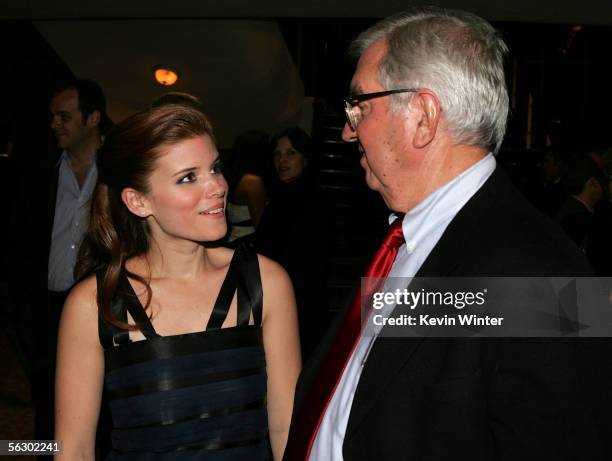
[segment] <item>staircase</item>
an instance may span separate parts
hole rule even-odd
[[[340,309],[349,302],[363,270],[369,259],[378,246],[387,226],[388,211],[379,195],[367,188],[364,179],[364,172],[359,163],[360,157],[357,143],[346,143],[340,138],[345,119],[343,114],[328,112],[318,117],[317,129],[313,134],[320,146],[320,155],[317,164],[320,185],[332,202],[335,219],[333,226],[332,247],[330,275],[328,279],[329,305],[332,311]]]

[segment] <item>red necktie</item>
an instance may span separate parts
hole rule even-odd
[[[320,368],[319,373],[304,398],[300,412],[294,420],[295,431],[289,440],[285,451],[284,460],[289,461],[302,461],[307,460],[319,426],[328,405],[343,374],[344,370],[361,335],[361,313],[362,299],[371,297],[374,288],[378,285],[375,280],[375,284],[368,284],[364,293],[358,290],[347,313],[342,326],[335,338]],[[399,248],[404,241],[402,230],[403,217],[399,216],[389,229],[381,245],[370,262],[364,274],[366,278],[383,279],[387,276],[393,264]]]

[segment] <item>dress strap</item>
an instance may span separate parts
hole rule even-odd
[[[212,313],[206,326],[206,330],[215,330],[220,329],[227,316],[236,288],[237,278],[237,268],[238,250],[236,250],[233,255],[225,278],[223,282],[216,300]]]
[[[234,294],[237,293],[237,326],[248,326],[252,310],[256,326],[261,324],[262,299],[262,292],[258,261],[256,253],[245,245],[240,245],[234,252],[226,277],[222,285],[206,328],[206,330],[220,329],[227,316]]]
[[[119,281],[119,293],[121,293],[128,311],[144,336],[148,339],[159,336],[154,329],[148,315],[147,314],[138,297],[135,293],[131,285],[125,272],[121,273]]]
[[[252,311],[255,325],[261,325],[263,304],[263,293],[258,258],[256,252],[244,244],[240,249],[241,264],[239,266],[238,295],[238,326],[247,325]]]
[[[119,280],[118,290],[111,303],[111,313],[114,318],[122,322],[127,323],[127,311],[141,328],[142,333],[147,338],[160,336],[155,331],[145,311],[133,290],[128,280],[126,275],[122,273]],[[129,334],[129,330],[123,329],[109,323],[100,312],[98,318],[98,329],[100,341],[104,349],[119,345],[130,343]],[[96,277],[98,289],[101,287],[105,269],[102,269],[96,272]]]

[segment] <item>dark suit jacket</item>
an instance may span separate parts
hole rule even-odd
[[[605,341],[570,339],[541,339],[391,338],[381,337],[376,340],[365,365],[354,397],[343,446],[344,460],[407,460],[412,461],[469,459],[475,461],[538,459],[543,460],[612,459],[604,457],[604,440],[609,439],[606,395],[610,393],[610,358],[602,355],[602,349],[608,347]],[[555,225],[532,208],[514,188],[503,173],[497,170],[455,217],[419,271],[418,276],[581,276],[592,274],[586,260]],[[319,349],[305,368],[298,384],[291,435],[299,430],[301,401],[316,375],[318,367],[341,321],[341,314]]]
[[[7,288],[5,312],[11,324],[5,327],[16,341],[28,368],[33,369],[53,361],[55,354],[54,339],[48,335],[53,323],[50,313],[47,286],[48,262],[55,209],[59,169],[57,165],[57,156],[51,156],[47,159],[41,154],[40,163],[21,164],[15,173],[17,177],[11,198],[13,202],[9,233],[6,245],[6,276]]]

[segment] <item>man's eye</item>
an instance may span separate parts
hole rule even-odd
[[[197,177],[194,172],[191,172],[182,177],[177,181],[177,184],[182,184],[196,182],[194,181],[198,178]]]

